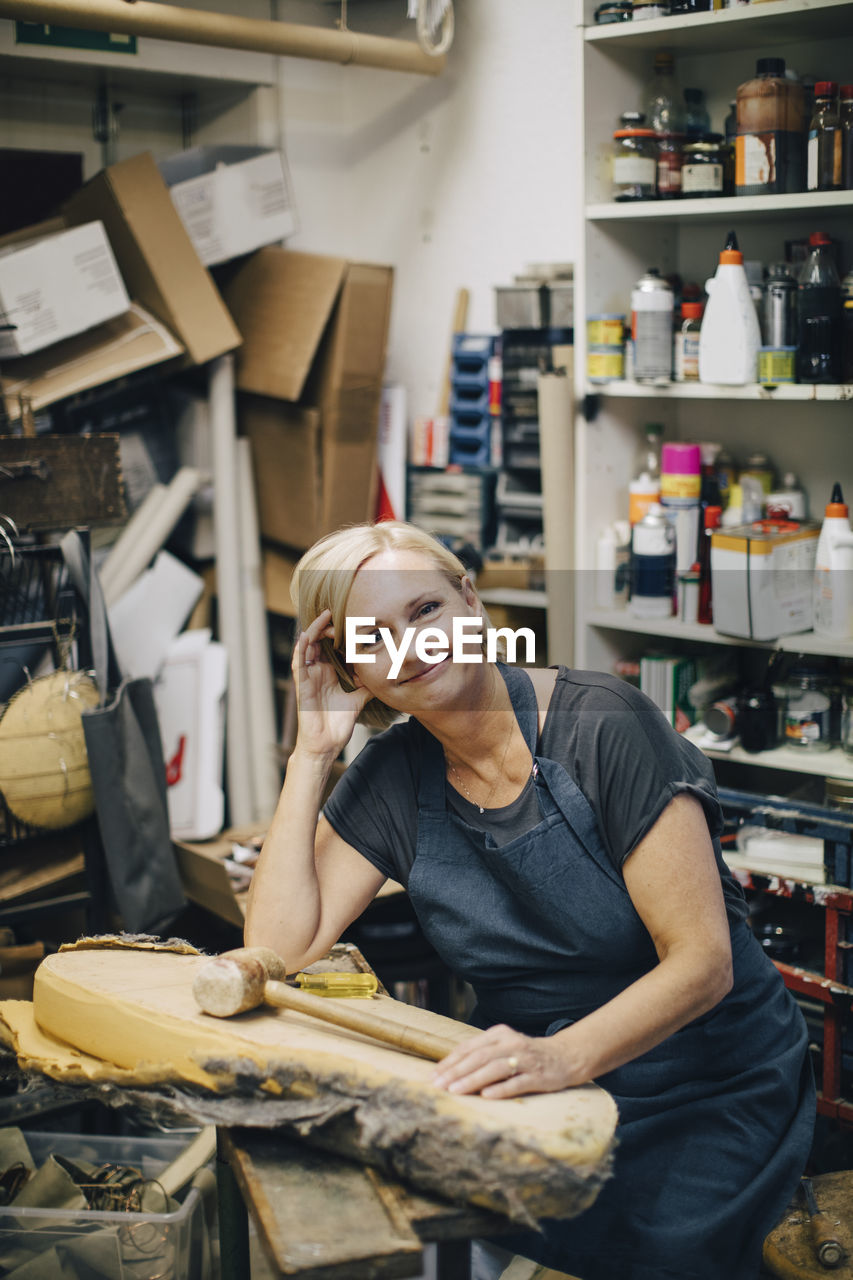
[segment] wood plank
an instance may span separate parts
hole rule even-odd
[[[150,950],[93,950],[71,948],[45,959],[36,976],[33,1011],[42,1031],[108,1063],[138,1073],[140,1084],[182,1083],[218,1095],[245,1096],[253,1126],[266,1106],[286,1132],[325,1148],[375,1165],[423,1190],[491,1210],[528,1224],[543,1216],[572,1216],[589,1206],[608,1172],[617,1116],[612,1098],[594,1085],[505,1101],[452,1095],[432,1085],[433,1064],[291,1011],[264,1009],[223,1021],[197,1012],[191,982],[206,957]],[[468,1026],[379,995],[370,1004],[379,1016],[457,1040],[472,1034]]]
[[[363,1167],[272,1134],[253,1134],[249,1131],[228,1130],[222,1143],[271,1263],[285,1276],[297,1276],[304,1280],[393,1280],[420,1275],[423,1244],[404,1216],[389,1210],[389,1201]]]
[[[64,529],[71,527],[118,523],[126,516],[126,508],[120,466],[118,435],[104,433],[90,436],[0,436],[0,511],[13,520],[21,531]]]

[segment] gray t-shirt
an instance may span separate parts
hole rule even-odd
[[[676,732],[656,706],[640,691],[613,675],[559,668],[536,754],[561,764],[587,799],[596,816],[603,846],[617,869],[648,832],[673,797],[684,791],[697,797],[703,805],[722,880],[730,920],[744,919],[747,913],[743,892],[724,864],[719,841],[723,823],[711,763],[696,747]],[[407,720],[372,738],[348,767],[324,806],[324,814],[337,833],[385,875],[406,885],[415,855],[417,832],[417,798],[423,736],[418,726]],[[499,845],[534,827],[539,819],[534,789],[529,787],[507,808],[482,814],[447,784],[448,805],[471,825],[492,831]]]

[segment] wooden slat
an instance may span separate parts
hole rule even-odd
[[[125,519],[126,507],[121,476],[118,435],[102,434],[87,437],[48,435],[32,438],[17,436],[0,436],[0,514],[11,518],[22,532],[59,529],[117,523]]]

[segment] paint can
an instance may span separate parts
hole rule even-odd
[[[608,346],[601,346],[587,349],[587,380],[593,383],[603,383],[622,379],[624,372],[624,353],[622,347]]]

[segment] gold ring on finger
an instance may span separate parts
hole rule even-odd
[[[519,1072],[519,1060],[515,1055],[507,1057],[507,1063],[509,1070],[509,1075],[513,1076]]]

